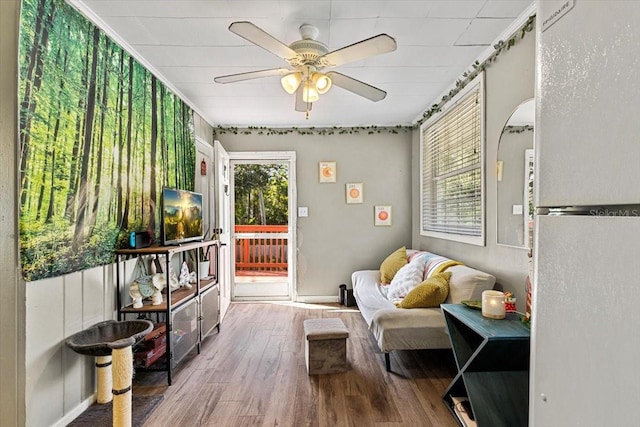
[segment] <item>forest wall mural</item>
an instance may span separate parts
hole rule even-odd
[[[62,0],[23,0],[21,9],[19,110],[20,124],[20,238],[22,270],[25,281],[42,279],[113,262],[115,248],[126,246],[126,237],[130,231],[152,230],[159,239],[160,201],[163,186],[194,190],[195,151],[192,109],[100,30]]]

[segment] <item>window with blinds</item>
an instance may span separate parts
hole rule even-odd
[[[422,235],[437,237],[480,245],[484,245],[483,152],[483,122],[482,75],[468,85],[467,89],[457,95],[445,110],[421,126],[421,160],[422,166],[421,199]]]

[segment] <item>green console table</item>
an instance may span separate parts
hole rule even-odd
[[[471,309],[461,304],[442,304],[442,309],[446,322],[458,370],[457,374],[443,395],[444,403],[460,423],[454,409],[453,398],[468,398],[476,424],[480,427],[515,427],[528,425],[528,408],[530,331],[520,320],[520,315],[508,313],[506,319],[496,320],[483,317],[480,310]]]

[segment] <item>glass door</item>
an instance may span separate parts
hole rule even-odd
[[[291,162],[287,159],[270,159],[268,153],[262,153],[261,158],[247,159],[232,159],[230,163],[233,180],[232,189],[234,226],[233,231],[234,280],[233,293],[234,300],[290,300],[292,296],[293,271],[291,238],[293,229],[291,218],[292,209]]]

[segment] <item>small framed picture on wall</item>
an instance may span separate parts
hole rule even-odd
[[[375,205],[374,208],[374,226],[392,226],[392,205]]]
[[[336,183],[336,176],[337,172],[336,167],[336,161],[320,161],[319,164],[319,183]]]
[[[345,188],[346,196],[346,204],[363,204],[363,183],[347,183]]]

